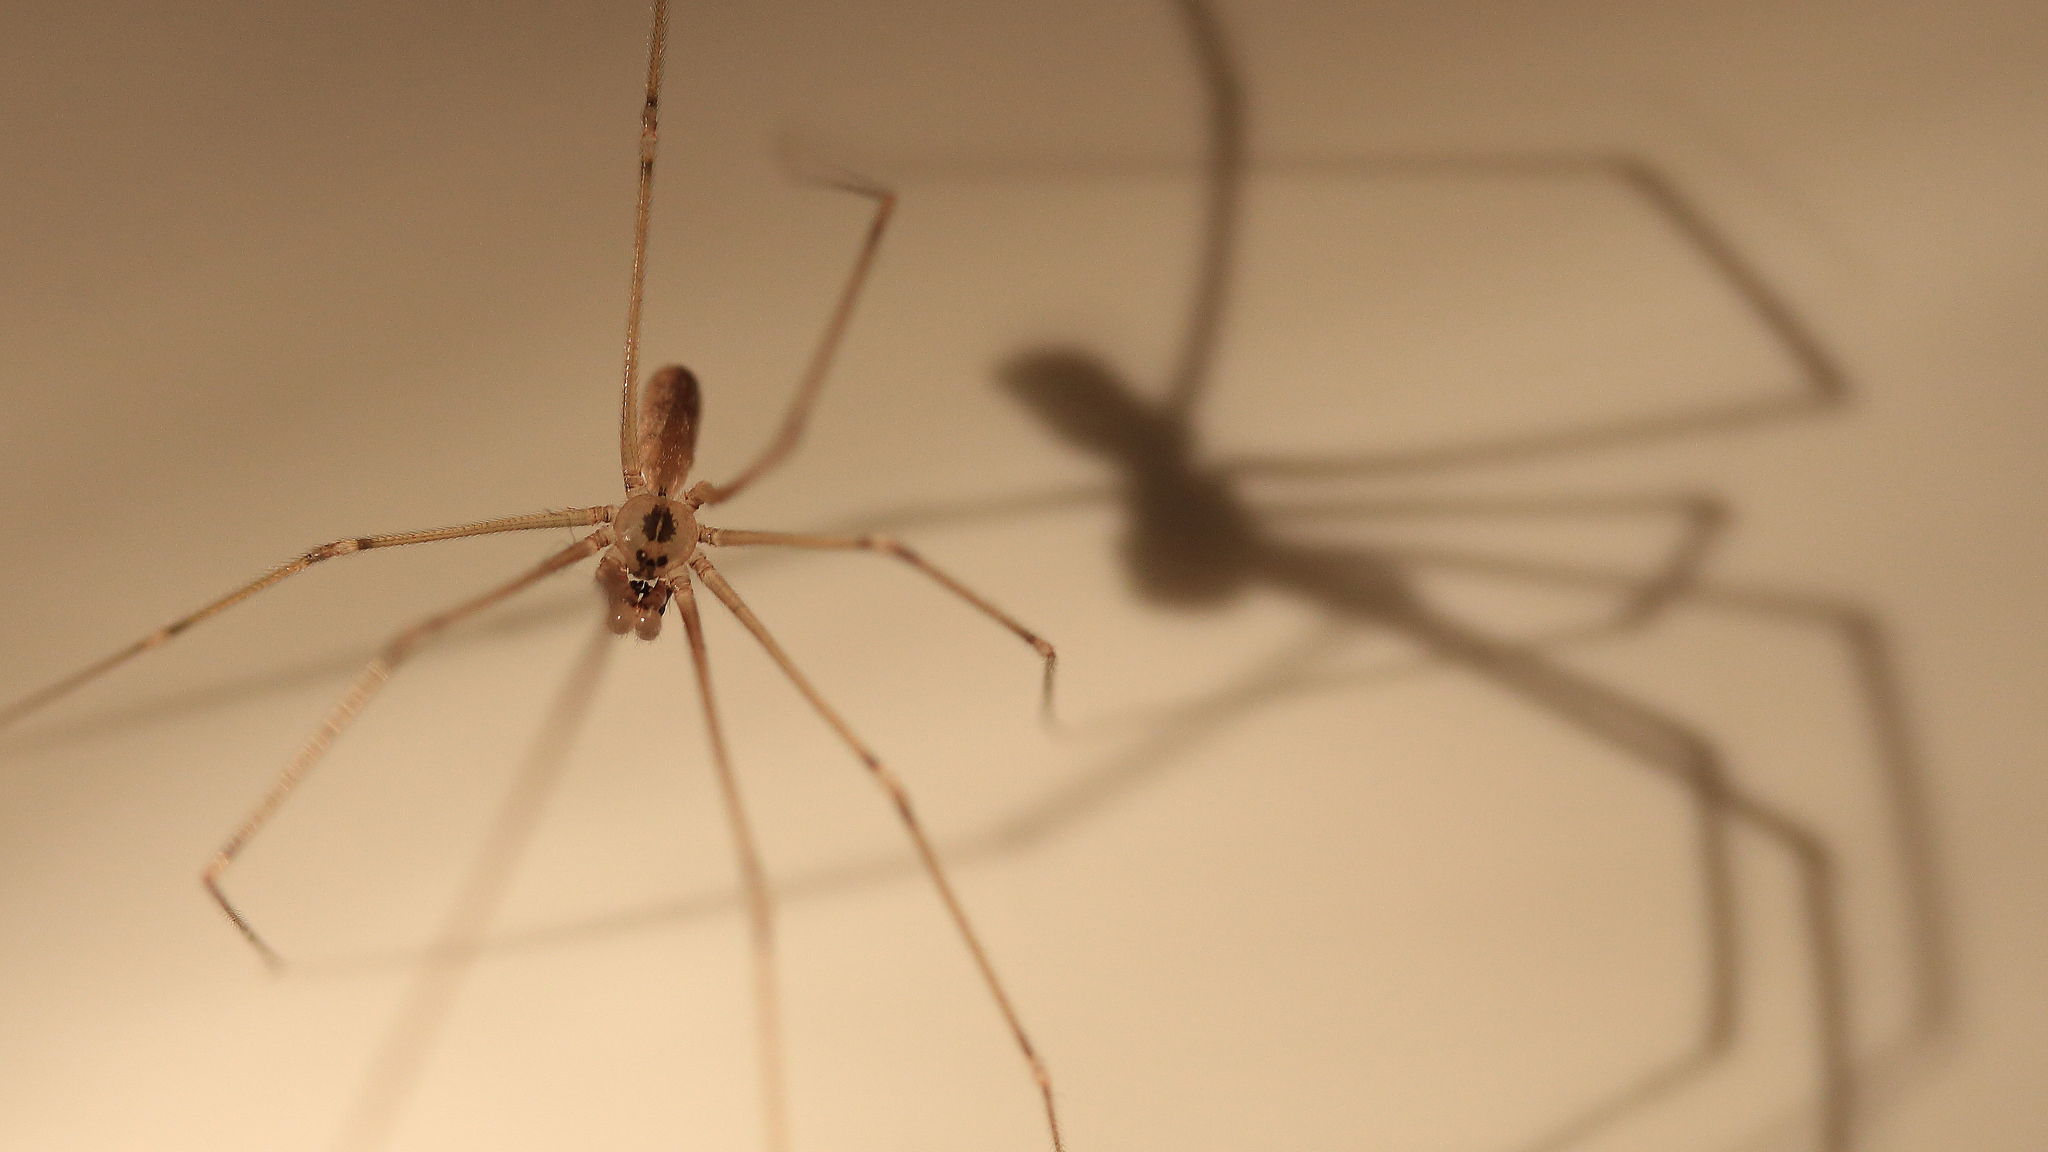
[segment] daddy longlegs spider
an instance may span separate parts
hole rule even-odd
[[[801,181],[873,202],[868,228],[777,431],[762,451],[729,481],[689,483],[701,413],[698,381],[687,368],[668,365],[639,380],[640,335],[659,108],[669,23],[668,0],[654,0],[641,128],[621,392],[619,449],[625,498],[622,502],[531,513],[423,530],[356,536],[321,544],[97,661],[0,709],[0,728],[6,728],[204,622],[320,563],[372,550],[507,533],[587,528],[592,530],[514,578],[403,630],[384,644],[206,866],[201,879],[212,900],[272,969],[284,963],[223,884],[233,864],[406,660],[429,639],[592,557],[610,632],[652,641],[672,603],[685,629],[717,785],[733,837],[753,954],[752,974],[765,1146],[774,1151],[789,1148],[770,889],[730,761],[713,693],[708,656],[694,585],[700,582],[742,625],[883,790],[1038,1089],[1052,1149],[1065,1148],[1050,1079],[902,784],[829,704],[710,560],[704,548],[767,546],[876,553],[912,568],[1017,636],[1042,659],[1041,708],[1050,715],[1056,655],[1051,644],[971,589],[893,538],[882,535],[829,535],[712,527],[699,521],[700,510],[730,501],[787,459],[799,443],[874,262],[897,202],[893,190],[846,170],[800,171]]]

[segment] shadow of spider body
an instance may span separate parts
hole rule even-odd
[[[1621,153],[1263,159],[1258,170],[1363,176],[1391,174],[1611,180],[1650,208],[1721,281],[1799,374],[1791,393],[1651,418],[1360,457],[1207,459],[1194,424],[1226,315],[1249,157],[1246,95],[1222,27],[1203,0],[1176,4],[1195,57],[1208,109],[1202,247],[1178,356],[1153,399],[1100,356],[1073,346],[1049,345],[1011,357],[997,373],[1006,389],[1043,428],[1114,475],[1111,491],[1056,491],[989,502],[1009,511],[1073,507],[1105,499],[1119,508],[1119,555],[1128,584],[1140,601],[1175,610],[1218,609],[1260,587],[1317,608],[1333,625],[1392,632],[1429,659],[1470,672],[1673,784],[1691,809],[1699,914],[1706,951],[1700,1024],[1688,1049],[1516,1148],[1532,1152],[1580,1145],[1706,1074],[1733,1052],[1746,1014],[1735,841],[1754,839],[1790,868],[1807,985],[1814,1099],[1811,1146],[1831,1152],[1852,1150],[1869,1101],[1946,1034],[1952,1017],[1949,964],[1923,789],[1881,625],[1867,611],[1831,598],[1709,584],[1701,572],[1726,515],[1719,499],[1705,493],[1255,503],[1242,493],[1246,481],[1268,479],[1358,480],[1427,474],[1455,467],[1542,459],[1748,425],[1838,407],[1848,395],[1844,375],[1795,309],[1651,162]],[[1547,650],[1562,642],[1643,630],[1680,603],[1818,627],[1842,645],[1868,717],[1907,920],[1911,1004],[1895,1042],[1858,1055],[1840,858],[1816,825],[1734,776],[1714,739],[1677,714],[1556,660]],[[1678,543],[1648,575],[1440,548],[1309,543],[1297,528],[1359,517],[1593,517],[1649,514],[1679,521]],[[1000,825],[980,846],[1018,848],[1129,787],[1186,744],[1172,729],[1209,732],[1262,701],[1315,687],[1292,675],[1254,675],[1231,690],[1173,707],[1150,744]],[[1530,639],[1501,636],[1433,602],[1418,577],[1425,569],[1606,594],[1618,605],[1608,618]],[[1003,163],[951,165],[951,176],[1024,175],[1029,169]],[[889,520],[891,524],[976,516],[967,505]]]

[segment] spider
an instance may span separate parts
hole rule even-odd
[[[768,882],[733,772],[713,692],[696,588],[700,584],[734,616],[882,789],[1037,1086],[1051,1147],[1064,1148],[1051,1081],[901,782],[825,699],[711,561],[710,549],[760,547],[869,552],[902,562],[1014,634],[1043,661],[1041,707],[1050,715],[1056,654],[1049,642],[893,537],[878,534],[832,535],[715,527],[700,520],[702,511],[732,500],[785,461],[797,447],[872,269],[897,201],[890,188],[838,169],[799,171],[802,182],[864,198],[873,205],[866,233],[775,435],[752,461],[723,483],[690,479],[704,407],[698,380],[688,368],[669,365],[640,378],[641,328],[661,93],[669,25],[669,0],[654,0],[640,126],[638,177],[618,425],[623,501],[481,520],[441,528],[351,536],[318,545],[83,668],[0,708],[0,728],[8,727],[251,598],[317,565],[369,551],[507,533],[589,529],[573,541],[517,576],[403,630],[384,644],[202,871],[203,887],[231,923],[273,970],[284,961],[232,897],[225,882],[235,862],[402,665],[428,641],[557,574],[593,559],[609,633],[654,641],[672,610],[685,631],[720,796],[732,831],[751,937],[764,1140],[771,1150],[788,1147],[774,931]]]

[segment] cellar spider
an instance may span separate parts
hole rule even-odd
[[[702,510],[731,501],[785,461],[800,442],[896,206],[893,190],[846,170],[805,170],[801,181],[871,201],[869,225],[777,430],[757,455],[726,482],[690,481],[701,414],[698,380],[687,368],[668,365],[640,379],[641,324],[659,108],[669,21],[668,0],[654,0],[646,70],[621,389],[619,447],[624,496],[621,502],[502,517],[439,528],[346,537],[314,547],[111,654],[0,708],[0,729],[10,726],[194,627],[317,565],[361,552],[507,533],[590,529],[525,572],[399,632],[382,646],[202,871],[203,887],[232,924],[273,970],[283,966],[281,957],[231,895],[226,881],[235,862],[401,666],[432,638],[557,574],[593,558],[610,633],[654,640],[671,605],[685,630],[718,791],[732,833],[752,950],[752,980],[765,1146],[776,1151],[789,1147],[774,928],[768,882],[733,771],[715,700],[695,588],[700,583],[748,631],[805,701],[859,760],[894,809],[920,863],[1036,1086],[1051,1147],[1064,1148],[1050,1077],[901,782],[824,698],[712,562],[707,549],[769,547],[874,553],[904,564],[1012,633],[1042,659],[1041,708],[1050,717],[1056,656],[1052,645],[973,590],[892,537],[877,534],[835,535],[715,527],[699,520]]]

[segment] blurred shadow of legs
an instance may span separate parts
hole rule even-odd
[[[616,638],[601,626],[593,632],[548,709],[536,737],[501,804],[443,922],[427,950],[416,958],[417,969],[357,1088],[331,1147],[336,1152],[372,1152],[386,1145],[423,1072],[465,982],[487,947],[486,934],[506,895],[520,859],[538,825],[588,714]]]

